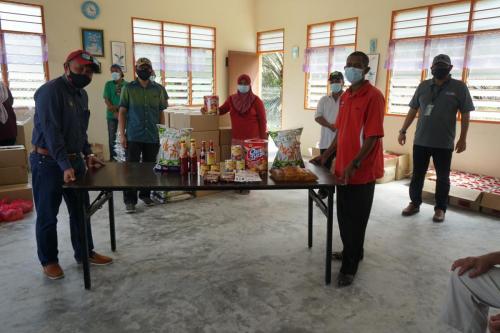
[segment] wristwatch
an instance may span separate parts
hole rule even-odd
[[[95,154],[92,153],[87,155],[86,154],[85,159],[87,159],[91,157],[95,157]]]
[[[402,134],[406,134],[406,130],[400,129],[399,133]]]
[[[356,159],[353,160],[353,165],[355,169],[359,169],[361,165],[361,161]]]

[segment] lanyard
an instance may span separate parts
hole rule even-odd
[[[438,86],[438,88],[437,93],[434,88],[438,85],[434,84],[431,85],[432,96],[431,100],[431,104],[434,104],[435,100],[439,97],[442,91],[445,87],[448,84],[449,80],[447,80],[440,86]]]

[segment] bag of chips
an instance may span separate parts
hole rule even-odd
[[[157,158],[157,163],[155,167],[155,171],[180,171],[180,141],[189,142],[192,129],[190,128],[181,129],[169,128],[162,125],[157,125],[159,132],[160,149]]]
[[[269,131],[269,135],[273,140],[278,149],[276,156],[272,165],[272,168],[281,168],[291,166],[305,167],[301,154],[300,143],[300,137],[302,133],[303,128],[296,128],[296,129],[273,131]]]

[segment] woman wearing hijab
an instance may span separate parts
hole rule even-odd
[[[267,134],[266,130],[267,126],[266,113],[264,105],[261,99],[252,92],[251,85],[251,78],[247,75],[241,75],[238,79],[238,84],[237,93],[230,96],[219,109],[219,114],[223,115],[229,112],[232,125],[232,136],[233,144],[242,144],[244,140],[257,138],[262,139],[267,139]],[[205,108],[202,108],[202,112],[206,112]]]
[[[16,141],[17,131],[16,116],[13,109],[13,98],[11,93],[9,89],[4,84],[0,82],[0,146],[5,146],[14,145]]]

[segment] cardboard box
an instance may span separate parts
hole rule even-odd
[[[219,142],[221,146],[224,145],[231,145],[232,143],[232,129],[229,127],[221,127],[220,130],[220,138]]]
[[[191,128],[195,131],[199,132],[204,131],[215,131],[219,129],[219,121],[217,115],[204,115],[199,112],[174,112],[170,114],[170,127],[179,129],[186,128]]]
[[[21,184],[28,183],[28,171],[27,166],[16,166],[14,167],[0,168],[0,185],[8,185]]]
[[[396,156],[393,154],[389,154],[386,152],[384,152],[384,168],[390,167],[394,167],[397,168],[398,160],[398,156]]]
[[[27,166],[28,162],[27,161],[27,153],[25,147],[21,145],[17,145],[15,146],[0,146],[0,168],[12,167],[21,166]]]
[[[313,157],[313,158],[318,156],[321,155],[320,149],[315,147],[313,147],[308,149],[309,151],[310,156]]]
[[[481,203],[482,197],[482,192],[479,190],[471,189],[453,185],[451,185],[449,195],[449,204],[453,206],[469,209],[475,211],[479,211]],[[426,196],[432,195],[432,197],[435,193],[436,182],[432,180],[426,179],[424,183],[423,193],[429,194]]]
[[[32,189],[31,185],[27,184],[14,184],[16,185],[12,185],[0,186],[0,199],[7,199],[7,198],[12,200],[16,199],[33,200],[33,196]]]
[[[449,205],[452,206],[461,208],[473,211],[480,211],[480,200],[472,201],[465,199],[457,197],[450,196],[449,199]]]
[[[496,217],[500,218],[500,210],[498,210],[487,208],[481,207],[480,209],[482,213]]]
[[[33,118],[31,117],[26,116],[27,118],[20,121],[18,118],[17,123],[17,128],[16,145],[21,145],[25,146],[28,150],[31,150],[31,142],[33,127]]]
[[[170,115],[172,111],[166,110],[163,111],[164,117],[164,122],[162,124],[166,126],[166,127],[170,127]]]
[[[195,131],[191,133],[191,139],[195,139],[196,141],[196,147],[201,149],[201,145],[202,141],[206,141],[207,145],[207,149],[208,149],[208,145],[211,139],[213,142],[215,147],[216,146],[220,146],[219,139],[220,141],[219,133],[218,129],[215,131]]]
[[[231,159],[231,145],[222,145],[220,146],[221,152],[221,161],[225,161],[226,160]]]
[[[214,148],[216,155],[216,162],[219,163],[220,163],[221,159],[220,160],[221,156],[221,151],[219,146],[214,146]],[[200,153],[200,149],[195,150],[197,151],[197,156],[199,160]],[[208,150],[208,147],[207,148]]]
[[[383,177],[376,180],[377,185],[378,184],[382,184],[394,181],[395,180],[396,170],[396,166],[389,166],[384,168],[384,175]]]
[[[384,176],[376,180],[377,185],[378,184],[382,184],[394,181],[395,179],[396,167],[394,166],[389,166],[384,168]]]
[[[492,193],[483,193],[481,200],[480,206],[483,208],[500,211],[500,194]]]

